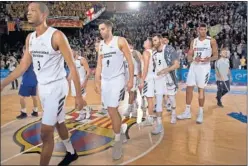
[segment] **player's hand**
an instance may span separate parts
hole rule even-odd
[[[96,83],[95,86],[95,92],[98,94],[100,94],[101,90],[100,85]]]
[[[81,86],[82,89],[85,89],[87,84],[87,81],[84,81],[84,82]]]
[[[77,96],[76,98],[76,102],[77,108],[78,110],[82,110],[84,105],[83,103],[84,103],[82,96]]]
[[[201,62],[201,58],[197,56],[197,57],[194,58],[194,61],[198,63]]]
[[[199,60],[202,62],[207,63],[205,62],[210,62],[210,57],[206,57],[206,58]]]
[[[144,81],[142,79],[139,85],[140,92],[144,87]]]
[[[5,85],[3,81],[2,80],[0,84],[1,90],[0,92],[2,92],[6,85]]]
[[[127,84],[127,91],[130,92],[133,87],[133,81],[129,80]]]
[[[167,67],[166,69],[164,69],[158,72],[157,75],[158,76],[160,76],[168,73],[169,72]]]

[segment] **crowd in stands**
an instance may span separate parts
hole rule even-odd
[[[247,6],[245,2],[224,2],[217,5],[205,5],[193,6],[188,3],[178,5],[172,4],[158,5],[157,9],[141,8],[139,11],[126,13],[114,13],[110,19],[114,24],[114,34],[122,36],[131,39],[135,45],[135,48],[141,52],[143,49],[143,41],[149,36],[155,33],[161,33],[169,39],[170,43],[177,51],[180,57],[181,67],[184,68],[189,68],[186,57],[189,49],[190,41],[196,37],[197,37],[197,31],[196,29],[199,23],[206,23],[210,27],[218,24],[221,26],[221,30],[217,35],[213,36],[216,40],[219,48],[226,47],[229,51],[229,55],[231,67],[235,69],[242,68],[246,69],[247,41],[247,16],[246,10]],[[94,49],[94,42],[99,38],[99,34],[97,26],[91,26],[91,23],[78,32],[68,37],[70,43],[75,49],[80,51],[82,55],[86,57],[93,68],[96,64],[97,55]],[[93,6],[88,2],[50,2],[51,15],[68,15],[84,17],[83,11]],[[8,13],[14,18],[13,12],[18,16],[22,16],[14,6],[16,3],[10,3],[11,9],[7,9]],[[95,7],[101,8],[98,3]],[[79,10],[82,16],[78,15]],[[24,1],[22,5],[26,5]],[[72,9],[74,10],[68,10],[68,8]]]
[[[96,11],[100,10],[103,6],[102,4],[97,2],[77,1],[63,1],[57,2],[59,1],[54,2],[52,1],[48,1],[44,3],[46,3],[48,7],[50,12],[50,16],[75,16],[79,17],[80,20],[84,20],[86,17],[85,12],[86,14],[86,11],[93,7],[95,10]],[[27,1],[15,2],[17,1],[13,2],[8,2],[6,5],[6,13],[10,20],[15,20],[17,19],[22,20],[26,20],[27,9],[28,5],[31,2]]]

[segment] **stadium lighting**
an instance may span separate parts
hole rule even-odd
[[[135,10],[139,9],[140,5],[140,2],[128,2],[128,5],[130,9],[135,9]]]

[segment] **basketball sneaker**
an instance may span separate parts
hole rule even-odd
[[[177,116],[177,119],[183,120],[184,119],[190,119],[191,117],[191,112],[187,110],[186,109],[183,113]]]
[[[197,118],[196,123],[200,124],[203,123],[203,110],[199,110]]]
[[[163,130],[163,125],[161,124],[156,124],[154,128],[151,133],[154,135],[160,134]]]
[[[112,150],[112,156],[113,160],[118,160],[122,157],[123,151],[122,150],[123,136],[121,136],[119,141],[114,141],[113,149]]]
[[[90,112],[88,111],[80,111],[79,116],[74,120],[79,121],[85,120],[90,118]]]
[[[69,152],[67,152],[64,158],[58,165],[61,166],[69,165],[70,163],[78,159],[78,154],[77,154],[75,149],[74,148],[75,153],[73,154],[72,154]]]
[[[19,119],[22,119],[27,118],[27,113],[25,113],[21,111],[21,114],[15,118]]]
[[[33,110],[33,113],[32,111],[31,116],[36,117],[38,117],[38,112],[37,112]]]

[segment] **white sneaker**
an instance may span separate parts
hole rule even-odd
[[[151,133],[154,135],[160,134],[163,130],[163,128],[162,124],[157,124],[154,128]]]
[[[197,118],[196,123],[201,124],[203,123],[203,111],[201,111],[199,110]]]
[[[189,111],[184,111],[183,113],[177,116],[177,119],[183,120],[184,119],[190,119],[191,117],[191,112]]]
[[[148,118],[148,116],[145,120],[145,121],[142,122],[142,125],[145,126],[152,126],[154,123],[153,117]]]
[[[177,122],[176,118],[176,114],[172,114],[171,117],[171,124],[176,124],[176,120]]]
[[[80,112],[78,117],[74,120],[79,121],[85,120],[90,118],[90,112],[86,111],[82,112]]]

